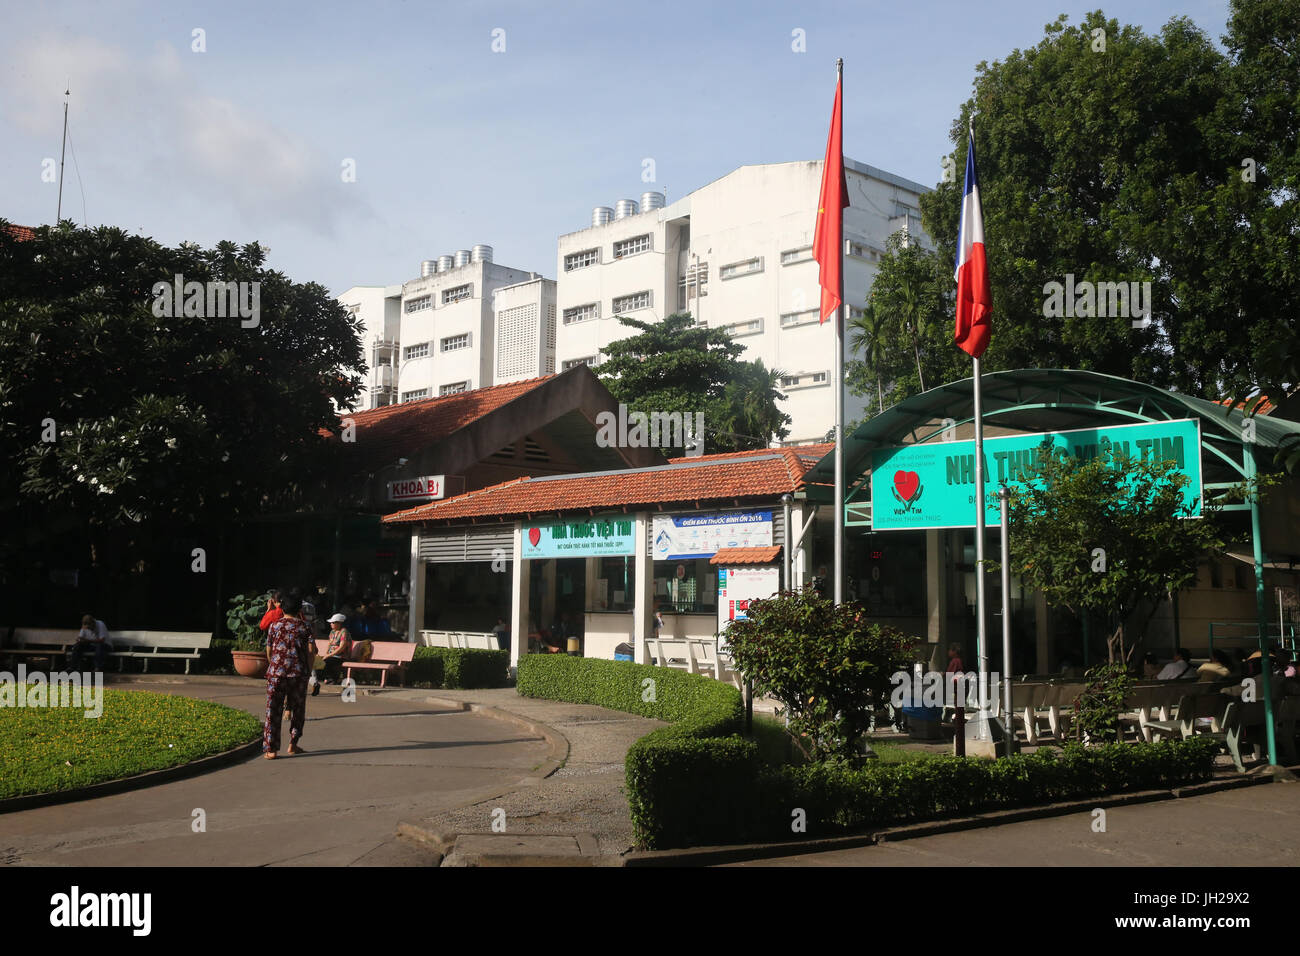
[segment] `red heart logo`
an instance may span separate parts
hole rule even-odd
[[[910,502],[917,492],[920,482],[917,472],[897,471],[894,477],[894,484],[899,495],[904,502]]]
[[[530,542],[533,547],[537,547],[541,537],[541,530],[535,527],[528,530],[528,537]]]

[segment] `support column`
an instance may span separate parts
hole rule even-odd
[[[542,593],[539,627],[549,629],[556,619],[556,601],[557,559],[547,559],[543,566],[541,583]]]
[[[517,521],[514,526],[512,537],[512,559],[511,563],[512,577],[510,622],[511,640],[511,666],[517,666],[521,654],[526,650],[529,630],[529,605],[530,601],[529,586],[530,581],[529,564],[522,559],[522,523]]]
[[[1034,592],[1036,633],[1036,647],[1037,651],[1036,668],[1038,674],[1055,672],[1056,662],[1054,658],[1055,649],[1050,647],[1050,629],[1049,610],[1045,594],[1042,590]]]
[[[805,536],[799,547],[793,551],[792,574],[793,585],[796,590],[801,588],[806,579],[808,560],[808,549],[811,537]],[[812,505],[806,508],[802,500],[796,499],[792,507],[792,527],[797,534],[803,532],[807,522],[812,520],[814,512]]]
[[[928,615],[927,642],[931,644],[941,644],[946,636],[947,585],[948,575],[945,559],[945,531],[938,529],[927,529],[925,533],[926,561],[926,595]]]
[[[649,664],[649,655],[646,640],[652,618],[654,590],[653,565],[649,551],[651,519],[647,513],[637,513],[634,519],[635,576],[633,618],[634,658],[638,663]]]
[[[409,574],[408,642],[419,645],[420,641],[420,631],[424,625],[425,601],[425,565],[420,555],[420,533],[414,530],[411,535]],[[336,595],[336,603],[341,603],[341,599]]]

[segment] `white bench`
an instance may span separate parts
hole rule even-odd
[[[422,629],[419,633],[422,646],[468,649],[476,649],[495,650],[499,649],[495,633],[488,632],[447,631]]]
[[[191,662],[199,658],[202,650],[211,647],[212,634],[205,632],[180,632],[134,630],[110,631],[108,640],[111,648],[107,656],[118,658],[119,671],[123,670],[126,658],[141,658],[147,674],[149,659],[185,660],[185,674],[190,672]],[[0,654],[31,657],[64,657],[71,646],[76,643],[79,629],[16,628],[11,645],[0,649]]]

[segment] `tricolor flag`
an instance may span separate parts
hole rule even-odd
[[[954,276],[958,284],[956,310],[955,341],[959,347],[976,359],[980,358],[986,349],[991,333],[992,297],[985,251],[983,219],[976,167],[973,127],[970,132],[955,270]]]
[[[837,82],[837,86],[823,172],[813,247],[813,257],[819,264],[819,278],[821,291],[820,323],[842,304],[843,209],[849,206],[844,170],[842,147],[842,125],[841,82]]]

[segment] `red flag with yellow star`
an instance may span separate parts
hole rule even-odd
[[[826,317],[842,305],[843,209],[849,205],[842,154],[842,124],[841,81],[837,81],[833,112],[824,165],[813,249],[813,255],[819,266],[821,293],[820,321],[824,323]]]

